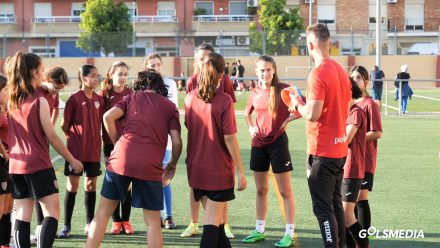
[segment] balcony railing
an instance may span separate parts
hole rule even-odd
[[[80,22],[82,18],[79,16],[38,16],[40,17],[36,17],[32,18],[32,22],[37,23],[65,23]]]
[[[438,32],[439,30],[440,22],[440,18],[395,18],[393,19],[389,19],[388,22],[388,28],[389,32]]]
[[[255,20],[253,15],[199,15],[193,17],[193,21],[202,22],[244,22],[251,21]]]
[[[140,22],[176,22],[178,21],[177,16],[164,16],[159,15],[155,16],[131,16],[131,21]]]
[[[82,19],[81,16],[38,16],[40,17],[36,17],[32,18],[32,22],[37,23],[64,23],[81,22]],[[140,22],[177,22],[177,17],[175,16],[131,16],[131,21]],[[0,19],[0,24],[2,21],[2,19]]]
[[[0,23],[16,23],[16,19],[15,17],[7,16],[0,16]]]

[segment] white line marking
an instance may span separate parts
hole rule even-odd
[[[384,104],[381,104],[384,106],[390,108],[394,110],[397,110],[398,112],[399,108],[398,108]]]
[[[424,96],[418,95],[413,94],[413,97],[415,97],[427,99],[435,101],[440,101],[440,99],[433,98]]]

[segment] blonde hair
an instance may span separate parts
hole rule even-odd
[[[207,60],[203,64],[198,77],[198,97],[207,103],[211,102],[215,95],[217,87],[219,83],[220,78],[223,74],[225,66],[225,61],[223,56],[219,54],[215,53],[209,53]]]

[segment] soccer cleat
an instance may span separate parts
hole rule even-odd
[[[173,221],[172,217],[170,216],[166,218],[164,222],[164,227],[167,229],[174,229],[176,228],[176,224]]]
[[[134,234],[135,231],[134,230],[132,226],[129,221],[125,221],[127,222],[122,222],[122,227],[125,233],[128,234]]]
[[[231,228],[228,224],[224,224],[224,227],[225,233],[228,239],[234,239],[235,236],[234,235],[232,232]]]
[[[200,232],[198,227],[199,226],[193,223],[191,223],[184,231],[180,236],[183,238],[191,237],[199,234]]]
[[[117,235],[121,233],[122,223],[120,222],[113,222],[112,225],[110,232],[110,234],[115,235]]]
[[[246,237],[241,241],[244,243],[254,243],[259,242],[265,240],[265,234],[259,232],[255,230],[251,232],[251,234]]]
[[[293,247],[295,243],[294,237],[291,236],[287,234],[285,234],[285,235],[281,240],[276,243],[275,242],[275,247],[285,248],[288,247]]]
[[[65,239],[70,237],[71,227],[67,225],[64,225],[63,229],[60,232],[58,236],[58,238]]]
[[[84,233],[87,235],[89,231],[90,227],[90,224],[86,224],[84,228]]]

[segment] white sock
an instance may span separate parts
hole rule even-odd
[[[264,233],[265,229],[265,220],[256,220],[256,231],[262,233]]]
[[[286,228],[285,233],[286,234],[292,237],[294,236],[294,226],[296,225],[292,224],[286,224]]]

